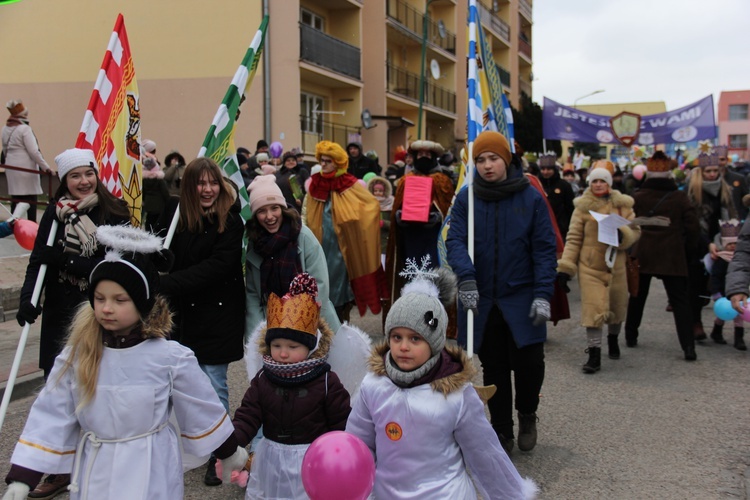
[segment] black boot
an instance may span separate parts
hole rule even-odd
[[[707,337],[702,325],[701,322],[696,322],[694,325],[693,329],[694,337],[696,341],[702,341],[706,339]]]
[[[723,345],[727,343],[723,336],[722,330],[723,328],[723,324],[721,325],[714,323],[714,325],[710,336],[715,343]]]
[[[744,336],[744,328],[740,327],[735,327],[734,334],[734,347],[739,350],[746,352],[747,348],[743,338]]]
[[[607,335],[608,345],[608,358],[615,360],[620,359],[620,350],[618,342],[618,335]]]
[[[694,345],[691,345],[684,349],[684,359],[687,361],[695,361],[697,360],[697,356]]]
[[[204,484],[208,486],[218,486],[222,484],[222,479],[216,476],[216,465],[217,461],[216,457],[212,455],[209,460],[207,465],[207,469],[204,478]]]
[[[537,433],[536,424],[538,420],[536,413],[524,414],[518,413],[519,425],[518,448],[522,451],[530,451],[535,447],[537,439]]]
[[[587,362],[583,365],[582,369],[584,373],[592,374],[600,370],[601,364],[601,348],[597,347],[589,347],[585,352],[589,354],[589,358]]]
[[[631,332],[626,329],[625,334],[626,346],[630,348],[633,348],[637,346],[638,340],[638,332]]]

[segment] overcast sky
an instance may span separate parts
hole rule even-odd
[[[716,108],[721,91],[750,89],[750,0],[533,0],[533,100],[542,105],[544,96],[569,106],[578,98],[601,88],[606,92],[579,100],[579,104],[590,104],[665,101],[668,110],[683,107],[713,93]]]

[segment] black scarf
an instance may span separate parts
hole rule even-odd
[[[266,231],[261,231],[261,235],[253,245],[254,251],[264,258],[260,268],[261,274],[261,294],[264,304],[271,292],[281,297],[287,293],[292,279],[303,270],[301,264],[297,250],[297,242],[300,232],[299,228],[295,229],[290,221],[285,218],[278,232],[272,234]]]
[[[476,196],[480,199],[486,201],[499,201],[507,198],[518,192],[522,191],[528,187],[530,183],[526,176],[522,175],[521,177],[507,178],[501,181],[489,182],[484,180],[478,173],[474,179],[473,189]]]

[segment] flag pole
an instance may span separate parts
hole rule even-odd
[[[468,196],[468,233],[467,240],[468,254],[471,262],[474,263],[474,256],[475,244],[474,237],[475,233],[474,220],[474,203],[473,180],[474,171],[473,148],[473,141],[468,146],[467,176]],[[473,358],[474,352],[474,311],[468,308],[467,313],[467,351],[469,359]]]
[[[0,431],[2,428],[5,417],[20,366],[21,361],[28,338],[30,328],[30,324],[26,321],[21,334],[9,376],[0,406]],[[41,264],[32,295],[31,302],[32,306],[36,307],[39,301],[47,269],[47,264]],[[57,232],[58,222],[54,217],[50,230],[46,244],[48,246],[52,246]]]
[[[178,203],[174,214],[169,227],[167,235],[166,235],[163,243],[163,247],[168,249],[170,245],[176,231],[177,226],[179,219],[179,203]]]

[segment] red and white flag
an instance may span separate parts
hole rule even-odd
[[[83,121],[76,143],[77,148],[92,149],[100,167],[100,178],[111,193],[127,202],[131,213],[131,221],[134,226],[141,226],[142,187],[141,140],[139,95],[132,57],[122,14],[119,13]]]

